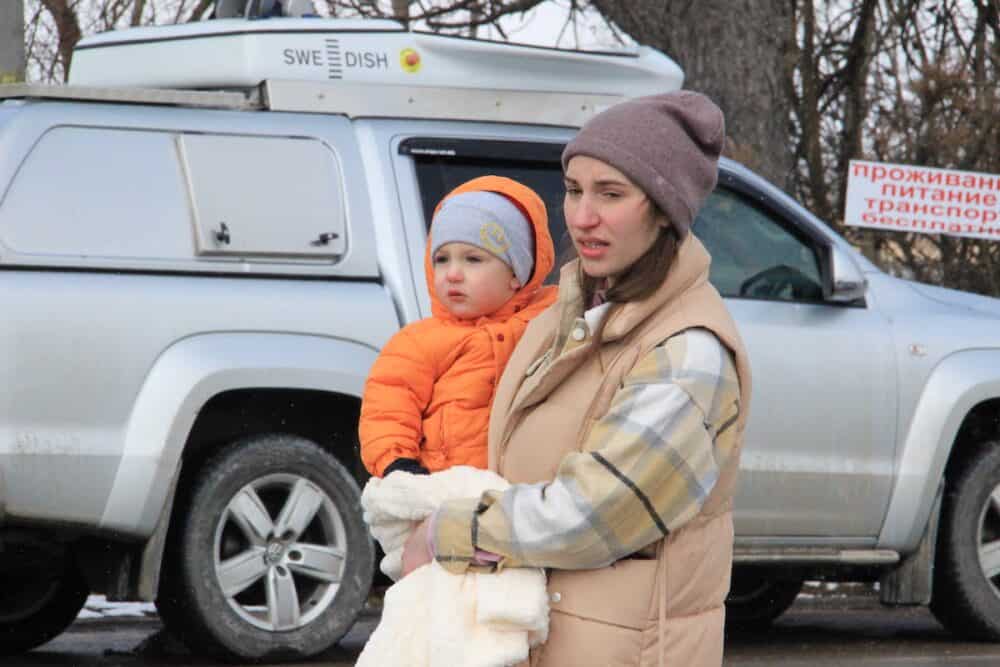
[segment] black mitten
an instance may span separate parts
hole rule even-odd
[[[384,477],[395,471],[403,471],[415,474],[429,474],[429,470],[420,464],[418,460],[411,458],[398,458],[385,468],[383,476]]]

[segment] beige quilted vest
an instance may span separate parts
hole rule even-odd
[[[724,602],[729,586],[733,539],[731,505],[750,392],[748,360],[734,324],[716,290],[707,281],[710,258],[701,243],[689,234],[665,283],[648,300],[628,305],[608,322],[600,354],[591,354],[590,338],[564,349],[562,344],[575,318],[559,322],[562,303],[580,299],[575,262],[562,269],[559,302],[533,321],[519,343],[501,379],[492,410],[489,435],[489,466],[514,484],[552,480],[562,457],[572,451],[582,449],[592,424],[607,412],[616,389],[638,360],[663,340],[690,327],[711,329],[733,354],[740,380],[740,414],[737,427],[728,429],[719,438],[735,438],[733,454],[699,516],[643,552],[599,570],[576,571],[554,570],[549,573],[551,623],[548,643],[531,653],[531,667],[641,666],[716,667],[722,663]],[[546,355],[558,334],[562,354],[552,361]]]

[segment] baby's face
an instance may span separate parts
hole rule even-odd
[[[461,319],[474,319],[491,314],[501,308],[516,292],[521,286],[508,265],[497,257],[479,247],[467,243],[453,242],[444,245],[437,249],[432,258],[434,273],[434,290],[438,299],[452,314]]]

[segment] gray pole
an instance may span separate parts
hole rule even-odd
[[[23,0],[0,0],[0,83],[8,83],[24,80],[26,63],[25,56],[24,23],[24,15]]]

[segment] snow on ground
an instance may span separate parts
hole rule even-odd
[[[808,600],[815,599],[833,600],[838,598],[879,597],[879,583],[841,582],[805,581],[798,599]]]
[[[90,595],[87,600],[84,607],[78,615],[77,619],[87,619],[113,617],[143,617],[156,616],[157,612],[153,603],[143,602],[108,602],[104,595]]]

